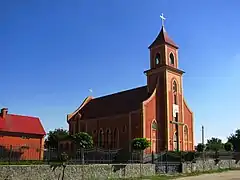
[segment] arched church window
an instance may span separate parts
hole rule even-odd
[[[175,61],[174,63],[175,59],[174,61],[174,57],[173,53],[170,53],[170,64],[174,65]]]
[[[96,142],[98,142],[97,136],[98,138],[98,134],[97,130],[93,130],[92,133],[92,137],[95,145]]]
[[[161,63],[161,57],[160,53],[157,53],[155,59],[156,66],[157,65]]]
[[[119,144],[119,130],[116,128],[115,127],[113,134],[113,148],[118,148]]]
[[[174,104],[177,104],[177,96],[178,95],[174,94]]]
[[[185,149],[187,152],[188,148],[188,128],[185,124],[184,129],[184,137]]]
[[[175,80],[173,82],[173,89],[172,87],[173,91],[173,103],[176,104],[177,104],[177,84]]]
[[[109,148],[110,147],[111,141],[111,133],[109,129],[106,131],[106,144]]]
[[[152,124],[152,129],[158,130],[157,129],[157,123],[154,121]]]
[[[175,132],[173,136],[173,150],[176,151],[177,151],[177,142],[178,144],[177,139],[177,132]]]
[[[176,81],[173,81],[173,91],[174,93],[177,92],[177,85]]]
[[[156,145],[157,131],[157,123],[155,119],[152,121],[151,136],[151,150],[152,152],[156,152]]]

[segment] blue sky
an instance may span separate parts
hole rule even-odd
[[[84,98],[90,94],[88,89],[93,88],[93,96],[99,96],[147,84],[143,71],[149,68],[149,52],[147,48],[159,32],[161,24],[159,16],[163,12],[167,19],[165,23],[168,34],[180,47],[179,54],[180,68],[187,72],[184,76],[184,95],[195,114],[195,123],[196,141],[199,142],[201,138],[201,124],[205,125],[207,139],[212,136],[224,139],[237,128],[240,128],[239,118],[240,84],[240,76],[238,69],[240,62],[240,47],[239,43],[240,35],[240,16],[239,11],[240,1],[212,0],[193,1],[189,0],[141,0],[104,0],[100,1],[82,0],[43,0],[39,1],[35,0],[9,0],[0,2],[0,64],[1,70],[0,107],[8,107],[10,113],[38,116],[40,117],[47,131],[59,127],[67,128],[66,117],[67,113],[74,111],[81,103]]]

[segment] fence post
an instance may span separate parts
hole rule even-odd
[[[49,145],[48,150],[48,165],[50,163],[51,155],[51,147]]]
[[[143,150],[141,150],[140,153],[140,179],[142,176],[142,170],[143,156]]]
[[[110,164],[110,155],[111,157],[110,152],[110,148],[108,146],[108,164]]]
[[[166,170],[166,173],[168,173],[168,152],[167,150],[165,155],[166,157],[166,162],[165,164],[166,168],[165,166]]]
[[[133,163],[134,162],[133,159],[133,151],[131,149],[131,161],[129,162]]]
[[[154,164],[154,152],[152,150],[152,164]]]
[[[81,164],[84,164],[84,148],[81,147],[80,149],[81,153]]]

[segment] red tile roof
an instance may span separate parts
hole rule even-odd
[[[111,116],[119,114],[129,113],[129,112],[140,109],[142,105],[142,102],[149,98],[150,96],[149,92],[148,94],[147,86],[142,86],[144,87],[139,87],[137,88],[124,91],[109,95],[93,99],[80,109],[81,118],[83,119],[87,119],[105,117]]]
[[[171,40],[166,31],[164,27],[162,27],[162,28],[156,39],[155,38],[154,42],[148,47],[151,48],[154,46],[161,45],[161,44],[165,44],[165,43],[170,45],[176,48],[178,48],[178,46],[173,42],[175,41]]]
[[[29,134],[44,135],[46,134],[42,125],[39,118],[35,117],[24,116],[11,114],[7,114],[5,119],[4,120],[1,116],[0,119],[0,131],[5,132],[9,132],[24,133]]]

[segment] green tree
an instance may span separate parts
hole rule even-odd
[[[215,156],[215,164],[218,164],[219,160],[220,162],[219,155],[219,151],[224,148],[224,146],[221,139],[217,138],[212,137],[214,138],[212,138],[208,140],[207,139],[206,150],[210,151],[214,151],[215,153],[214,158]]]
[[[194,154],[194,158],[195,160],[195,155],[198,156],[199,156],[204,159],[205,157],[204,153],[203,152],[205,151],[206,147],[204,144],[200,143],[198,143],[196,147],[196,149],[198,153]]]
[[[230,151],[234,150],[233,149],[233,147],[232,143],[228,142],[224,144],[224,149],[229,152]]]
[[[79,132],[81,133],[77,133],[73,135],[72,134],[72,139],[73,141],[76,145],[77,149],[80,149],[81,151],[81,161],[83,165],[84,163],[84,149],[91,148],[93,146],[93,142],[92,135],[91,137],[88,133],[84,132]]]
[[[228,142],[232,143],[233,147],[233,150],[239,152],[240,152],[240,129],[239,129],[235,131],[235,134],[231,134],[228,138]]]
[[[150,147],[151,144],[150,141],[149,141],[145,138],[135,138],[134,140],[133,138],[132,145],[133,149],[136,150],[142,151],[149,147]]]
[[[146,148],[150,147],[151,144],[150,141],[149,141],[145,138],[135,138],[134,140],[133,138],[132,145],[133,150],[138,151],[142,154],[140,156],[141,160],[142,161],[143,156],[143,152]]]
[[[222,149],[223,149],[223,144],[221,139],[217,138],[212,137],[214,138],[212,138],[208,140],[207,139],[206,150],[211,151],[217,152]]]
[[[196,148],[197,152],[203,152],[205,149],[205,145],[201,143],[199,143]]]
[[[56,129],[53,131],[49,131],[47,135],[47,137],[45,141],[45,145],[44,143],[45,148],[54,148],[58,149],[58,144],[61,140],[65,140],[69,138],[69,132],[66,130],[59,128],[57,129]]]

